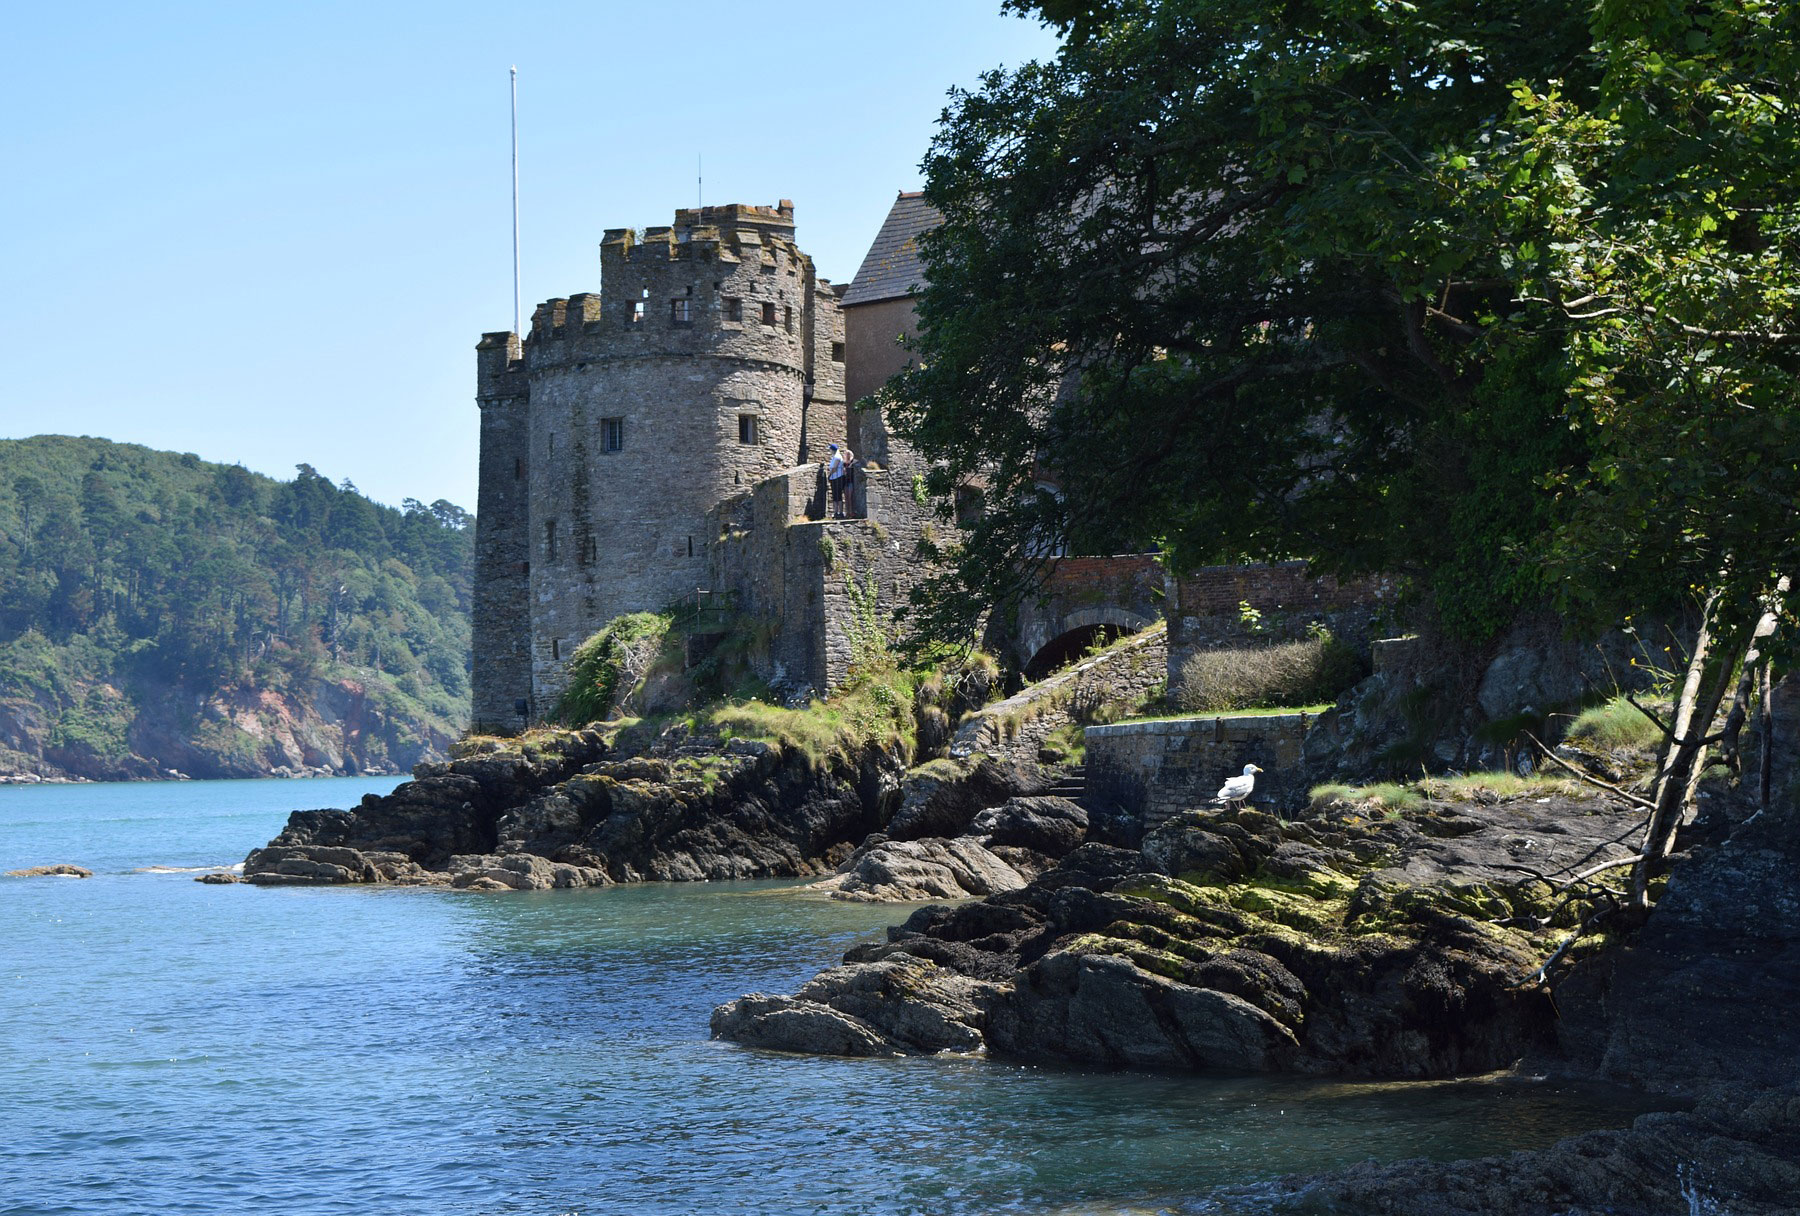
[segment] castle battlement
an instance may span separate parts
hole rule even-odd
[[[484,333],[477,347],[477,397],[480,402],[522,396],[526,391],[522,346],[518,336],[508,331]]]
[[[794,465],[820,459],[826,443],[846,438],[842,386],[842,320],[836,290],[816,277],[810,258],[794,243],[793,204],[785,199],[774,208],[738,204],[677,210],[670,225],[606,229],[600,248],[600,289],[547,300],[533,308],[528,335],[485,334],[477,349],[478,396],[484,408],[477,582],[491,591],[477,620],[476,720],[494,725],[515,719],[514,706],[525,699],[539,715],[555,703],[574,647],[610,618],[629,611],[656,610],[710,582],[709,551],[717,536],[706,516],[713,506]]]

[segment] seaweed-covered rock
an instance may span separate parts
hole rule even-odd
[[[1250,1069],[1421,1078],[1489,1070],[1509,1064],[1550,1039],[1554,1014],[1545,992],[1524,981],[1552,948],[1550,887],[1507,859],[1528,839],[1532,861],[1555,873],[1604,855],[1634,812],[1519,799],[1469,807],[1433,804],[1411,815],[1386,817],[1345,805],[1312,820],[1289,823],[1250,809],[1191,811],[1158,828],[1137,852],[1089,842],[1027,885],[959,908],[922,908],[880,942],[854,948],[846,958],[863,966],[917,959],[981,984],[971,992],[981,1011],[969,1020],[995,1055],[1137,1066]],[[755,1010],[742,1009],[719,1024],[722,1036],[759,1041]],[[870,995],[877,1003],[912,999],[896,986]]]
[[[1565,1139],[1549,1148],[1469,1161],[1443,1162],[1412,1160],[1388,1164],[1366,1163],[1324,1176],[1285,1179],[1247,1191],[1239,1188],[1213,1196],[1236,1210],[1237,1201],[1273,1216],[1327,1212],[1377,1212],[1395,1216],[1605,1216],[1626,1213],[1729,1213],[1733,1216],[1791,1216],[1800,1187],[1800,1088],[1789,1086],[1746,1097],[1741,1091],[1714,1095],[1689,1112],[1661,1112],[1639,1116],[1630,1129],[1591,1132]]]

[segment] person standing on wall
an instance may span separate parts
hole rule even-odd
[[[830,489],[832,518],[846,519],[845,496],[853,466],[854,456],[850,450],[834,443],[829,445],[830,453],[827,469],[827,478]]]

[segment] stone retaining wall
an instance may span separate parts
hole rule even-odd
[[[1367,654],[1372,624],[1394,610],[1395,590],[1386,578],[1370,578],[1341,583],[1328,575],[1313,575],[1304,561],[1205,567],[1184,577],[1167,579],[1164,606],[1169,625],[1168,679],[1171,705],[1181,705],[1186,692],[1184,670],[1189,659],[1199,651],[1251,647],[1304,639],[1314,623],[1329,629],[1334,637]]]
[[[1148,720],[1086,728],[1087,800],[1096,805],[1112,804],[1139,818],[1147,831],[1179,811],[1212,802],[1224,781],[1252,763],[1263,769],[1249,803],[1272,812],[1295,812],[1306,805],[1309,786],[1301,761],[1302,741],[1318,714],[1287,713]]]
[[[1118,644],[1104,653],[1074,665],[978,712],[958,729],[950,745],[953,756],[981,751],[1023,760],[1038,760],[1038,748],[1052,732],[1074,720],[1075,714],[1092,712],[1103,703],[1122,706],[1131,713],[1161,686],[1166,672],[1166,629],[1159,624]]]

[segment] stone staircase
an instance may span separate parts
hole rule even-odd
[[[1086,787],[1086,764],[1076,764],[1064,767],[1056,783],[1046,791],[1046,795],[1066,798],[1085,805]]]

